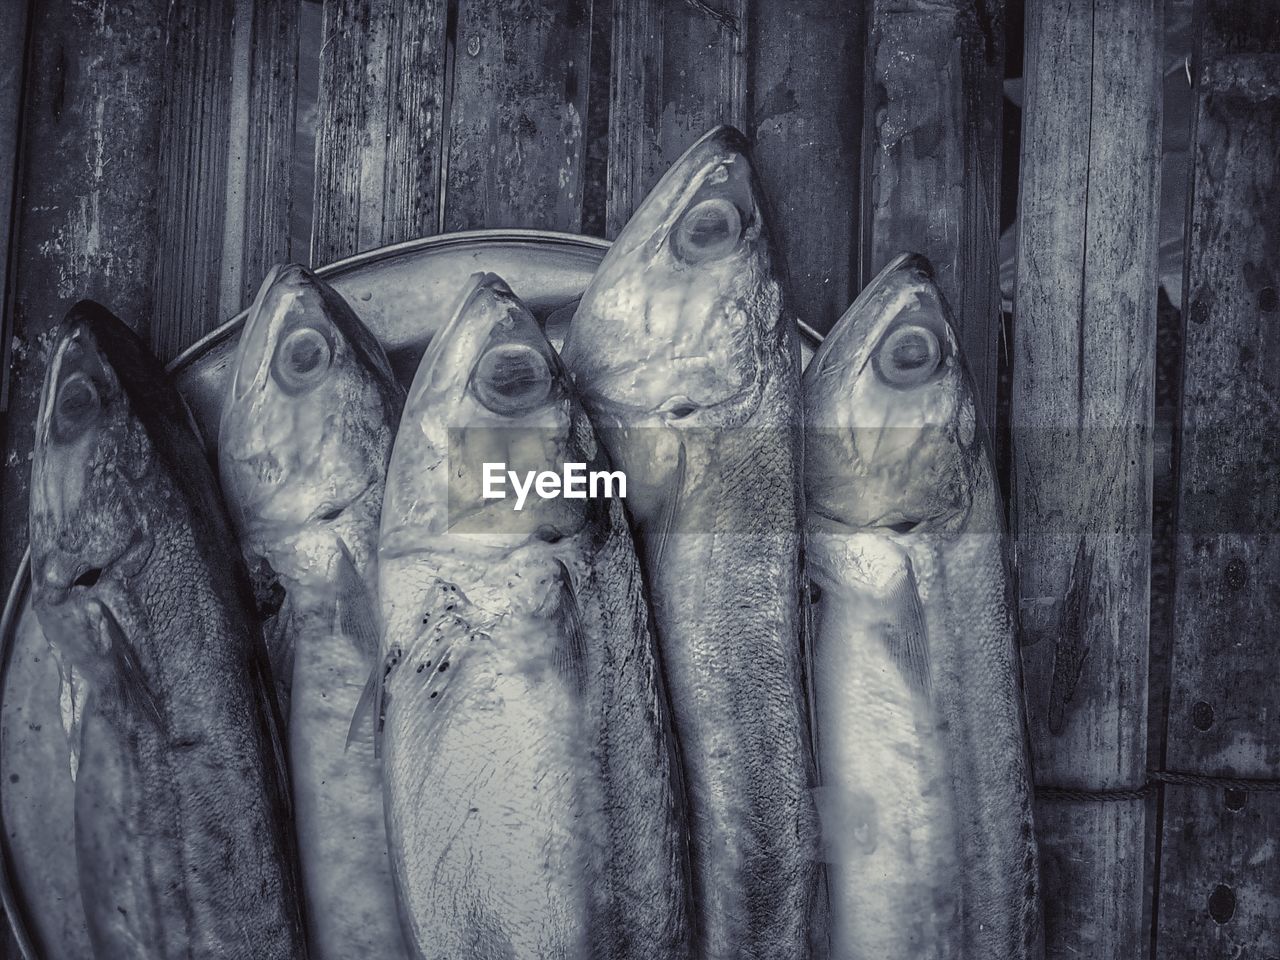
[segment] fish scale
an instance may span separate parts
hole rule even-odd
[[[80,723],[81,747],[75,785],[75,837],[81,893],[94,952],[104,957],[302,960],[306,950],[286,776],[264,652],[223,504],[188,413],[158,363],[126,326],[95,303],[74,306],[46,377],[33,464],[31,533],[34,607],[46,634],[83,677],[88,690]]]
[[[807,523],[812,575],[821,589],[816,605],[817,714],[826,846],[836,915],[831,952],[836,960],[872,955],[931,957],[940,960],[1033,960],[1043,955],[1030,768],[1007,538],[988,442],[950,316],[926,260],[906,254],[884,268],[832,329],[805,373]],[[924,907],[906,921],[868,877],[881,874],[900,896],[914,887]],[[848,825],[868,843],[848,842]]]
[[[379,592],[386,622],[381,707],[384,782],[398,896],[408,935],[419,958],[461,960],[497,957],[621,960],[682,960],[689,955],[688,867],[681,820],[684,805],[635,548],[619,502],[530,498],[519,513],[506,501],[482,500],[476,459],[507,455],[507,467],[558,470],[566,461],[605,466],[595,438],[558,360],[530,314],[497,277],[474,277],[448,326],[437,336],[416,374],[390,464],[379,554]]]
[[[816,779],[809,726],[807,648],[800,608],[802,496],[798,334],[794,318],[786,309],[757,183],[741,133],[726,127],[709,132],[672,165],[618,236],[579,305],[566,338],[565,356],[604,447],[629,480],[627,508],[639,532],[688,795],[698,955],[716,960],[804,958],[825,939],[817,850]]]

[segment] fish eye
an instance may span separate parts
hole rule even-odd
[[[905,324],[888,333],[877,352],[877,369],[882,379],[893,386],[908,387],[923,383],[931,377],[942,361],[942,349],[938,336],[927,327],[915,324]]]
[[[710,198],[697,203],[686,212],[677,225],[674,234],[674,251],[682,261],[693,264],[725,256],[736,248],[742,233],[742,215],[732,202],[723,198]]]
[[[59,388],[56,400],[56,421],[60,437],[67,439],[73,437],[83,430],[97,414],[100,406],[98,389],[86,374],[78,372],[68,377]]]
[[[551,368],[543,354],[529,344],[500,344],[484,352],[477,364],[474,377],[475,392],[485,407],[496,413],[506,415],[519,413],[533,408],[546,400],[551,393],[553,381]]]
[[[300,393],[312,387],[327,371],[333,359],[333,347],[328,337],[322,331],[310,326],[300,326],[288,332],[279,343],[273,359],[272,370],[276,380],[289,393]]]

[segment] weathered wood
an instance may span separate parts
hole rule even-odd
[[[1224,790],[1197,786],[1167,787],[1164,798],[1163,836],[1165,840],[1159,888],[1158,930],[1155,957],[1159,960],[1228,960],[1239,957],[1256,957],[1268,960],[1280,955],[1280,859],[1275,852],[1280,814],[1280,794]]]
[[[235,27],[232,43],[232,100],[221,280],[218,315],[226,320],[248,303],[271,265],[291,260],[290,223],[293,192],[293,154],[297,97],[299,4],[254,0],[236,0]]]
[[[165,47],[152,56],[164,55],[165,79],[162,119],[160,176],[157,184],[160,208],[159,243],[155,309],[158,322],[152,327],[151,346],[160,358],[166,361],[220,322],[219,300],[227,187],[227,160],[232,79],[231,44],[235,0],[197,0],[169,5]]]
[[[1198,6],[1197,98],[1187,262],[1175,608],[1165,764],[1189,773],[1280,779],[1280,712],[1276,707],[1280,671],[1273,627],[1280,615],[1280,447],[1275,436],[1280,408],[1280,204],[1280,18],[1270,0],[1203,0]],[[1249,794],[1238,811],[1226,810],[1219,791],[1171,787],[1165,797],[1156,955],[1218,957],[1280,955],[1280,859],[1273,850],[1280,823],[1280,795]],[[1230,889],[1208,901],[1220,883]]]
[[[751,103],[747,131],[755,143],[753,156],[769,195],[773,231],[788,268],[793,304],[800,317],[824,333],[849,305],[858,288],[861,114],[863,97],[863,3],[858,0],[792,0],[788,3],[756,2],[751,12],[748,81]]]
[[[503,227],[524,227],[578,232],[581,224],[590,66],[591,0],[459,0],[449,124],[449,155],[444,196],[444,226],[446,230]]]
[[[446,51],[447,0],[325,0],[324,11],[311,261],[319,265],[371,248],[437,232]]]
[[[0,413],[7,407],[12,309],[12,289],[11,276],[15,250],[15,213],[19,167],[20,124],[22,108],[22,73],[25,60],[28,18],[28,0],[0,0],[0,89]]]
[[[924,253],[934,265],[941,286],[956,315],[962,348],[988,417],[995,417],[998,354],[1001,320],[998,247],[1004,52],[1004,0],[875,0],[870,6],[865,114],[863,231],[864,281],[905,250]]]
[[[97,6],[58,0],[32,5],[23,151],[24,158],[15,295],[14,351],[5,456],[0,484],[0,581],[9,584],[27,543],[26,517],[33,423],[52,331],[74,301],[86,296],[102,301],[146,336],[152,327],[157,235],[156,198],[167,0],[125,0]]]
[[[1013,517],[1021,596],[1024,674],[1037,782],[1090,789],[1137,787],[1145,782],[1154,348],[1156,305],[1162,3],[1158,0],[1048,0],[1028,5],[1018,267],[1012,354]],[[1036,807],[1044,873],[1048,957],[1139,957],[1148,945],[1143,899],[1145,804],[1130,802],[1044,802]]]
[[[700,1],[614,0],[613,73],[611,82],[606,234],[614,238],[649,190],[674,159],[712,126],[726,122],[744,129],[747,109],[747,46],[749,0],[726,0],[721,8]]]

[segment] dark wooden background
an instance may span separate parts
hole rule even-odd
[[[1187,127],[1185,226],[1173,234],[1184,283],[1158,303],[1162,138],[1169,138],[1165,0],[972,0],[232,0],[0,0],[0,266],[4,273],[0,583],[9,583],[24,548],[31,427],[50,332],[76,298],[99,298],[142,332],[166,359],[240,309],[274,261],[321,263],[384,244],[443,231],[510,226],[615,234],[667,163],[711,124],[730,121],[752,136],[800,315],[825,331],[875,270],[903,248],[927,253],[961,319],[963,345],[1000,440],[1020,581],[1026,686],[1037,783],[1050,958],[1280,958],[1280,796],[1264,784],[1150,783],[1152,771],[1273,781],[1280,776],[1280,659],[1276,652],[1280,562],[1280,326],[1280,10],[1269,0],[1167,0],[1170,9],[1195,14],[1186,36],[1193,123]],[[1005,241],[1017,281],[1012,314],[1001,317],[1000,230],[1017,218]],[[1021,113],[1003,95],[1020,89]]]

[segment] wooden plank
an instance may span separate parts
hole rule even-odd
[[[503,0],[459,0],[449,130],[449,156],[444,198],[444,226],[446,230],[504,227],[524,227],[578,232],[581,225],[590,68],[591,0],[544,0],[538,3]]]
[[[1280,955],[1280,858],[1275,851],[1280,814],[1280,794],[1224,790],[1194,786],[1171,786],[1165,790],[1163,830],[1165,841],[1159,890],[1157,960],[1230,960],[1249,956],[1271,960]]]
[[[12,281],[16,228],[15,220],[19,166],[19,151],[23,72],[27,42],[28,0],[0,0],[0,82],[0,413],[7,407],[12,310]]]
[[[956,315],[962,348],[988,418],[995,417],[1001,318],[998,245],[1004,56],[1004,0],[873,0],[868,31],[863,203],[865,278],[869,279],[900,252],[913,251],[925,254],[934,265],[941,286]]]
[[[273,265],[292,259],[290,233],[293,191],[293,167],[299,48],[299,4],[254,0],[237,0],[233,52],[232,118],[228,165],[227,208],[223,236],[222,271],[218,314],[224,319],[231,317],[252,299],[262,279]]]
[[[1011,395],[1014,527],[1021,595],[1024,673],[1037,783],[1097,790],[1134,788],[1145,783],[1148,633],[1152,470],[1151,460],[1160,140],[1161,0],[1050,0],[1027,6],[1024,127]],[[1050,802],[1036,805],[1044,875],[1048,957],[1138,957],[1149,946],[1143,899],[1145,804],[1140,802]]]
[[[5,455],[0,476],[0,582],[10,583],[27,542],[27,505],[32,433],[51,332],[74,301],[87,296],[104,302],[146,336],[152,325],[157,236],[156,196],[167,0],[130,0],[90,6],[69,0],[33,4],[24,126],[24,176],[19,213],[21,228],[16,270],[13,372]]]
[[[710,128],[726,122],[744,129],[747,109],[747,70],[748,0],[723,0],[721,8],[699,0],[668,2],[661,0],[614,0],[613,67],[610,95],[610,127],[607,187],[606,235],[614,238],[648,191],[675,158]]]
[[[1274,425],[1280,409],[1280,296],[1280,211],[1274,197],[1280,186],[1280,21],[1270,0],[1203,0],[1198,5],[1197,95],[1185,296],[1184,357],[1175,608],[1165,765],[1189,773],[1280,779],[1280,719],[1275,693],[1280,676],[1275,653],[1275,624],[1280,613],[1280,450]],[[1244,810],[1223,812],[1212,791],[1183,788],[1165,793],[1156,953],[1163,957],[1280,956],[1280,862],[1273,848],[1280,828],[1280,796],[1249,794]],[[1210,906],[1205,899],[1220,883],[1231,889]]]
[[[152,327],[151,346],[162,360],[168,360],[220,322],[219,300],[227,183],[227,163],[232,79],[231,44],[235,0],[197,0],[170,5],[164,45],[165,75],[161,141],[159,255],[156,279],[156,324]]]
[[[859,288],[858,276],[861,115],[863,96],[864,4],[858,0],[794,0],[788,3],[756,2],[751,13],[748,79],[751,107],[747,131],[755,142],[753,156],[771,203],[771,227],[788,269],[793,304],[800,317],[824,333],[844,311]]]
[[[437,232],[446,51],[447,0],[325,0],[324,9],[311,261],[320,265],[371,248]]]

